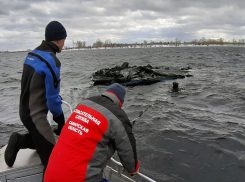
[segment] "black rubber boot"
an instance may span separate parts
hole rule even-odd
[[[36,149],[36,148],[34,144],[33,140],[30,134],[28,133],[26,134],[19,134],[19,140],[21,147],[21,149],[25,149],[27,148],[32,149]]]
[[[4,156],[6,164],[10,167],[12,167],[15,161],[17,154],[21,147],[19,141],[18,143],[19,139],[19,134],[15,132],[10,136],[10,137],[7,147],[5,151]]]
[[[15,132],[10,136],[10,138],[7,147],[4,154],[6,164],[10,167],[12,167],[15,161],[17,154],[20,149],[27,149],[25,148],[35,149],[35,146],[32,139],[31,135],[28,133],[29,134],[24,134],[22,135]]]

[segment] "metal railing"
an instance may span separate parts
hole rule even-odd
[[[156,181],[150,178],[139,172],[137,172],[137,175],[146,180],[150,182],[156,182]],[[109,160],[115,163],[115,164],[123,168],[123,165],[119,162],[112,158]]]

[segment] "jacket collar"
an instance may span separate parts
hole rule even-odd
[[[55,55],[57,51],[58,53],[59,51],[59,47],[55,44],[54,43],[43,40],[40,46],[39,46],[35,49],[42,51],[50,51],[54,53]]]
[[[100,95],[107,97],[113,101],[113,102],[121,108],[122,106],[122,105],[117,97],[117,96],[110,92],[104,92],[104,93]]]

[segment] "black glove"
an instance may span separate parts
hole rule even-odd
[[[54,130],[54,132],[56,135],[60,135],[62,129],[65,123],[65,120],[63,112],[62,113],[61,115],[57,117],[53,117],[53,120],[58,124],[58,128]]]
[[[63,97],[62,99],[61,95],[58,96],[61,98],[61,105],[62,103]]]

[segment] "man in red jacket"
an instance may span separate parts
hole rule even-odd
[[[126,92],[122,85],[115,83],[108,87],[105,93],[101,95],[92,97],[81,102],[67,121],[55,146],[50,157],[44,180],[46,182],[65,182],[69,181],[76,182],[98,182],[102,180],[102,176],[103,170],[106,166],[109,160],[113,155],[116,149],[125,170],[131,174],[135,174],[139,168],[139,163],[137,158],[136,143],[132,130],[132,126],[125,112],[121,108]]]

